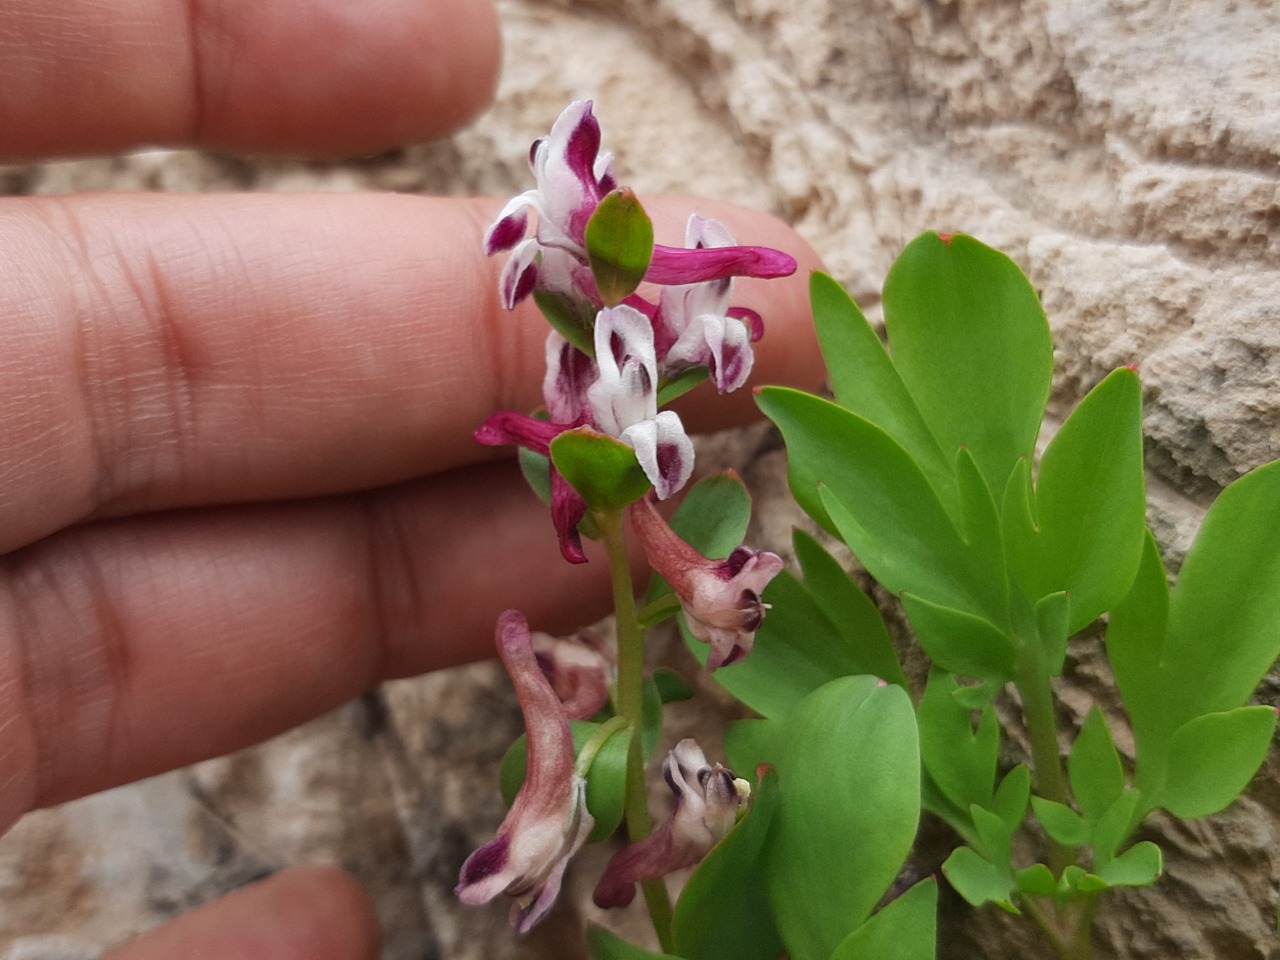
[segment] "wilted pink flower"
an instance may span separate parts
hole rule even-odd
[[[709,765],[702,751],[693,739],[683,739],[668,755],[663,764],[663,775],[676,798],[672,815],[648,838],[624,848],[612,858],[593,895],[594,904],[604,909],[626,906],[634,898],[636,882],[660,878],[675,870],[697,864],[733,827],[738,810],[748,788],[733,772],[719,764]]]
[[[564,708],[538,664],[526,619],[516,610],[501,615],[497,629],[497,650],[517,692],[527,731],[527,771],[525,781],[494,840],[475,850],[463,865],[455,892],[464,903],[477,906],[503,894],[512,898],[511,923],[522,934],[541,920],[556,900],[568,860],[583,844],[595,824],[585,803],[586,781],[575,773],[574,743]]]
[[[568,638],[558,638],[542,632],[533,632],[533,647],[537,661],[563,706],[569,720],[587,720],[599,713],[607,703],[615,672],[615,663],[612,653],[592,630],[582,630]]]
[[[710,671],[741,661],[749,654],[767,608],[760,596],[766,586],[783,568],[783,561],[776,554],[739,547],[723,560],[709,560],[679,537],[659,514],[653,502],[646,498],[632,505],[630,512],[632,524],[652,568],[668,582],[679,598],[689,629],[695,637],[711,646],[706,668]]]

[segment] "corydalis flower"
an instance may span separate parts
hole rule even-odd
[[[568,860],[582,846],[595,823],[585,805],[586,780],[576,775],[573,739],[564,709],[538,664],[527,622],[518,611],[506,611],[497,622],[497,649],[519,697],[527,732],[527,771],[525,781],[494,840],[476,850],[463,864],[455,892],[464,903],[477,906],[503,894],[514,899],[510,920],[517,931],[524,933],[543,918],[557,897]]]
[[[752,343],[763,335],[763,323],[756,312],[730,307],[734,281],[729,276],[698,283],[663,287],[656,322],[658,340],[664,346],[663,372],[670,378],[692,368],[706,366],[720,394],[736,390],[746,382],[753,365]],[[691,249],[722,249],[734,246],[735,241],[723,224],[695,216],[690,217],[686,232],[686,246]]]
[[[712,646],[706,663],[709,671],[741,661],[750,653],[756,632],[762,624],[766,608],[761,598],[764,588],[783,568],[783,561],[776,554],[739,547],[723,560],[709,560],[679,537],[666,522],[649,499],[645,498],[633,505],[630,511],[632,524],[651,567],[668,582],[679,598],[690,632],[699,640]]]
[[[570,638],[559,638],[540,632],[532,633],[533,649],[539,666],[562,704],[566,715],[570,720],[587,720],[599,713],[608,701],[609,690],[614,678],[615,664],[612,653],[593,631],[582,630]]]
[[[695,740],[686,739],[679,742],[663,762],[663,774],[676,799],[672,815],[648,838],[624,848],[613,857],[593,895],[594,904],[604,909],[625,906],[633,900],[636,882],[660,878],[672,871],[697,864],[733,827],[741,803],[750,788],[730,770],[719,764],[710,765]]]

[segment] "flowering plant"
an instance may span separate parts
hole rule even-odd
[[[796,267],[786,253],[736,244],[721,224],[692,217],[683,249],[657,246],[641,203],[617,183],[589,102],[572,103],[530,155],[537,186],[509,202],[485,238],[490,253],[509,251],[500,290],[508,307],[531,296],[550,322],[543,410],[494,413],[476,432],[481,443],[519,445],[527,478],[548,504],[564,559],[584,563],[583,536],[602,540],[613,573],[617,650],[590,634],[560,640],[536,634],[515,610],[500,618],[497,647],[521,701],[527,732],[503,762],[503,788],[511,807],[496,836],[463,863],[457,893],[468,904],[510,897],[512,924],[525,932],[551,909],[571,858],[583,844],[628,834],[594,889],[598,907],[625,906],[641,889],[664,957],[710,960],[922,960],[935,955],[936,878],[915,882],[908,858],[922,809],[950,826],[961,842],[941,871],[962,898],[1030,916],[1063,960],[1090,956],[1092,919],[1105,890],[1154,884],[1163,870],[1159,847],[1132,836],[1151,812],[1203,817],[1232,803],[1264,761],[1277,713],[1246,702],[1280,651],[1280,560],[1268,532],[1280,528],[1280,462],[1255,471],[1228,488],[1214,505],[1172,591],[1145,519],[1140,383],[1134,369],[1116,370],[1086,395],[1033,465],[1053,371],[1050,331],[1033,289],[1011,260],[967,237],[927,234],[910,245],[891,271],[883,294],[890,350],[833,280],[816,274],[810,290],[835,400],[770,386],[756,400],[786,439],[792,492],[820,529],[845,545],[901,606],[932,665],[927,678],[907,676],[879,609],[813,535],[795,531],[796,576],[777,555],[742,546],[751,504],[736,476],[709,477],[691,488],[669,520],[658,506],[690,483],[694,449],[669,401],[708,379],[723,394],[744,385],[764,319],[732,304],[734,276],[781,277]],[[754,714],[725,731],[726,766],[683,739],[660,762],[674,810],[655,831],[647,806],[644,763],[657,752],[664,703],[689,694],[670,674],[644,675],[644,630],[672,618],[714,679]],[[1095,707],[1064,758],[1052,683],[1066,664],[1069,641],[1108,614],[1107,648],[1136,748],[1123,758],[1109,720]],[[1013,694],[1025,719],[1031,756],[1003,769],[997,703]],[[596,960],[652,960],[656,955],[594,927],[588,937]],[[655,575],[642,605],[633,594],[625,519]],[[697,865],[673,907],[664,876]]]

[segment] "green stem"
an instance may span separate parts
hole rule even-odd
[[[1069,960],[1092,960],[1092,932],[1098,901],[1098,893],[1090,894],[1084,899],[1072,940],[1069,946],[1069,951],[1064,955]]]
[[[1046,799],[1069,806],[1070,798],[1059,749],[1057,724],[1050,677],[1044,666],[1038,643],[1033,640],[1023,644],[1016,682],[1022,701],[1031,747],[1037,793]],[[1064,868],[1076,861],[1070,848],[1051,840],[1049,865],[1055,876],[1060,876]]]
[[[1058,928],[1053,917],[1041,907],[1039,903],[1029,897],[1023,897],[1021,903],[1024,910],[1047,938],[1060,960],[1066,960],[1069,956],[1069,948]]]
[[[633,843],[643,840],[652,834],[652,822],[648,811],[642,747],[643,714],[644,638],[638,619],[623,528],[623,515],[620,510],[596,515],[610,564],[614,597],[618,646],[617,713],[626,721],[631,733],[628,756],[624,811],[629,839]],[[673,953],[672,932],[673,910],[665,884],[661,879],[642,882],[641,886],[661,948],[664,952]]]

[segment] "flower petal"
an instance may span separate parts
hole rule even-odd
[[[753,246],[689,249],[655,245],[652,259],[644,280],[659,284],[690,284],[736,276],[745,276],[768,279],[790,276],[798,266],[794,258],[780,251],[764,247]]]
[[[593,360],[566,340],[563,336],[553,330],[548,337],[545,348],[546,370],[543,386],[544,401],[553,422],[563,424],[578,424],[587,408],[586,391],[598,376],[598,371]]]
[[[553,466],[551,475],[552,515],[553,523],[557,532],[562,556],[570,563],[587,563],[587,558],[583,550],[579,525],[587,513],[587,505],[584,499]]]
[[[484,247],[487,255],[492,255],[512,248],[525,236],[528,222],[528,209],[537,202],[537,190],[531,190],[523,193],[511,199],[500,212],[496,220],[487,230],[484,239]]]
[[[537,284],[542,248],[536,239],[530,238],[520,243],[512,253],[503,267],[499,282],[500,295],[504,306],[508,310],[512,309],[532,292]]]
[[[674,411],[664,410],[651,419],[634,424],[622,432],[620,438],[634,449],[642,470],[653,485],[659,499],[666,499],[683,487],[692,475],[695,453],[692,442],[687,435],[678,416]]]
[[[517,445],[545,456],[550,456],[550,442],[567,429],[567,425],[550,423],[511,411],[501,411],[490,416],[473,435],[481,445],[494,446]]]
[[[609,435],[619,438],[625,429],[636,423],[653,417],[656,412],[657,366],[653,343],[653,329],[647,317],[633,307],[621,305],[599,311],[594,330],[594,342],[599,376],[587,391],[596,426]]]
[[[747,326],[738,320],[719,315],[703,315],[700,319],[705,341],[709,354],[708,364],[712,379],[721,394],[731,392],[742,386],[748,378],[753,367],[754,357],[751,345],[751,335]]]

